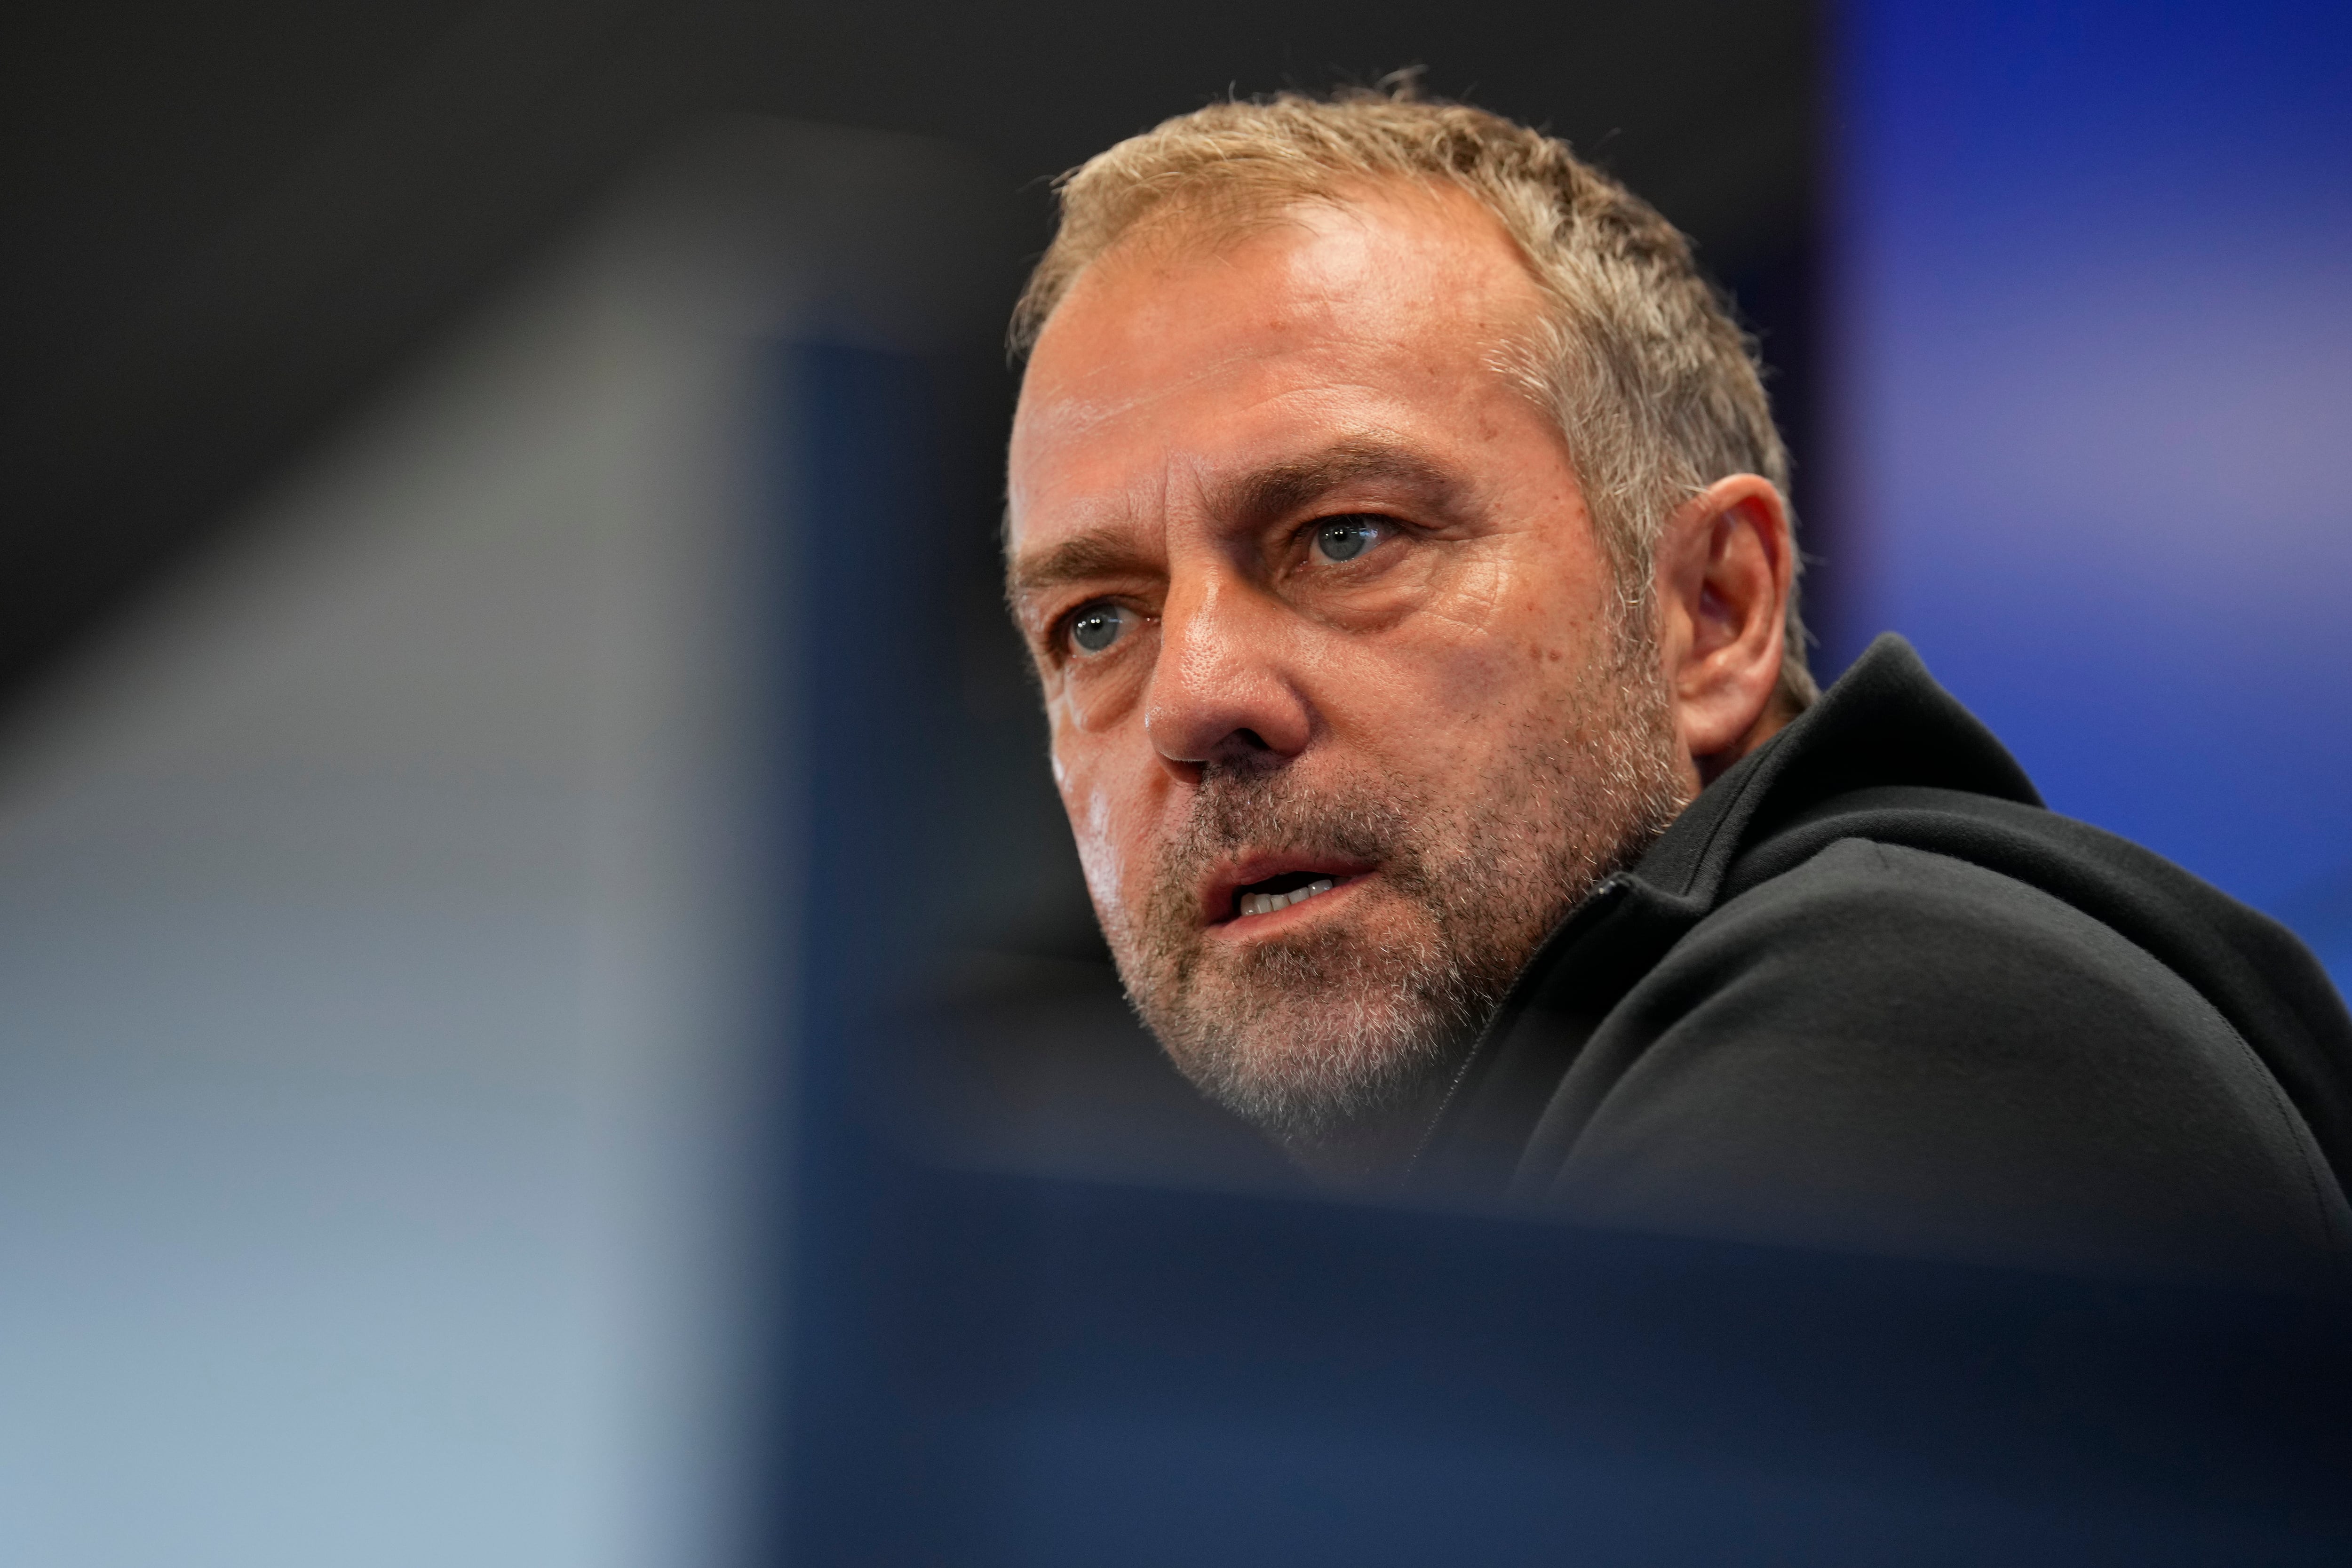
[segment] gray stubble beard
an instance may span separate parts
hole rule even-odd
[[[1603,878],[1634,860],[1686,804],[1664,689],[1653,658],[1629,648],[1567,693],[1557,727],[1525,738],[1511,773],[1448,799],[1433,799],[1392,774],[1341,795],[1307,789],[1286,765],[1208,764],[1185,829],[1163,849],[1140,921],[1108,933],[1131,1002],[1181,1070],[1207,1096],[1298,1151],[1433,1101],[1544,938]],[[1377,864],[1381,895],[1416,913],[1412,939],[1374,942],[1354,918],[1325,919],[1228,953],[1214,947],[1200,925],[1196,889],[1208,865],[1242,849],[1292,849],[1335,861]]]

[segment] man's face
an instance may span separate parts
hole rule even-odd
[[[1383,187],[1344,207],[1305,205],[1237,239],[1152,234],[1129,241],[1084,272],[1047,324],[1029,365],[1010,451],[1010,563],[1014,605],[1043,679],[1055,768],[1094,900],[1131,996],[1179,1065],[1208,1092],[1300,1141],[1429,1094],[1546,933],[1599,877],[1646,841],[1683,804],[1682,774],[1656,658],[1622,635],[1612,581],[1559,429],[1496,363],[1540,310],[1541,297],[1496,221],[1460,193]]]

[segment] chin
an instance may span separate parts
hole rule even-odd
[[[1286,1142],[1318,1138],[1420,1101],[1454,1068],[1492,1002],[1447,959],[1434,933],[1382,931],[1395,921],[1353,921],[1261,941],[1236,953],[1211,955],[1195,947],[1192,964],[1151,1000],[1131,984],[1138,1006],[1178,1068],[1205,1094]]]

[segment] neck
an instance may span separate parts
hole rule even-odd
[[[1700,787],[1705,787],[1787,725],[1794,715],[1785,710],[1777,696],[1747,731],[1730,746],[1704,757],[1693,756],[1692,763]]]
[[[1448,1073],[1375,1111],[1318,1132],[1279,1139],[1286,1154],[1320,1186],[1334,1192],[1368,1194],[1391,1191],[1401,1184],[1408,1168],[1444,1101],[1454,1076]]]

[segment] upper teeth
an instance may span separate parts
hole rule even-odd
[[[1244,893],[1240,901],[1240,912],[1244,916],[1270,913],[1330,890],[1336,886],[1335,879],[1324,877],[1286,893]]]

